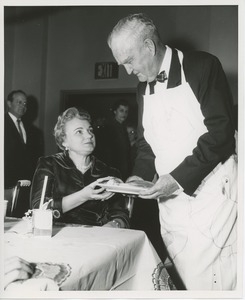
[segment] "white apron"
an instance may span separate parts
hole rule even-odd
[[[171,197],[158,199],[162,238],[183,282],[188,290],[232,290],[236,288],[236,244],[237,234],[236,229],[237,207],[237,158],[233,154],[224,164],[220,164],[205,178],[191,197],[183,192],[178,195],[172,195]],[[145,139],[151,146],[156,157],[155,162],[156,169],[159,176],[170,172],[183,161],[185,157],[192,154],[192,150],[196,147],[198,138],[207,131],[203,123],[204,118],[201,112],[199,103],[188,83],[186,82],[182,64],[183,56],[182,52],[178,51],[181,66],[182,85],[172,89],[163,89],[152,95],[144,95],[144,102],[143,123]]]

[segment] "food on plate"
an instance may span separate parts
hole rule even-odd
[[[153,183],[146,181],[141,180],[139,181],[134,181],[126,183],[124,183],[119,179],[115,177],[111,177],[103,180],[98,180],[98,184],[100,187],[104,187],[107,191],[119,193],[136,195],[145,190],[153,186]]]
[[[124,182],[120,179],[120,178],[109,176],[111,177],[105,178],[107,179],[99,180],[101,179],[97,180],[97,181],[99,185],[103,184],[104,186],[104,184],[112,186],[110,185],[119,185],[119,184]]]
[[[115,177],[111,177],[108,181],[107,184],[110,185],[120,185],[118,184],[122,183],[124,182],[120,179]]]
[[[151,188],[154,184],[152,182],[141,180],[135,180],[137,181],[133,181],[126,183],[129,185],[134,186],[141,187],[145,189]]]

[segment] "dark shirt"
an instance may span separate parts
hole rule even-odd
[[[184,53],[183,66],[186,79],[200,104],[200,108],[204,117],[204,123],[209,131],[198,138],[197,146],[193,149],[193,154],[185,158],[181,164],[177,165],[175,169],[170,173],[183,188],[185,193],[192,195],[201,182],[219,163],[227,160],[235,151],[235,144],[234,133],[235,127],[232,114],[233,108],[233,103],[231,94],[228,83],[220,62],[216,57],[208,53],[196,51]],[[143,109],[143,97],[146,86],[146,82],[138,84],[138,118],[139,122],[138,127],[138,152],[133,174],[141,177],[147,180],[152,180],[155,174],[154,159],[155,157],[149,145],[145,140],[143,135],[144,131],[142,123]],[[167,88],[174,88],[181,84],[181,72],[180,63],[177,55],[177,51],[173,50]]]
[[[116,168],[120,171],[122,178],[125,181],[128,177],[130,174],[130,145],[127,130],[124,124],[119,123],[119,122],[114,119],[112,119],[107,125],[107,129],[106,133],[108,137],[108,144],[107,146],[110,153],[110,165]]]
[[[31,180],[35,169],[36,163],[33,158],[35,152],[33,148],[33,141],[30,128],[26,122],[24,125],[27,139],[25,144],[22,142],[21,138],[16,126],[11,118],[7,112],[4,119],[5,123],[4,124],[4,185],[5,189],[11,188],[16,185],[18,180]]]
[[[64,153],[60,153],[50,156],[40,158],[34,175],[31,191],[31,205],[34,209],[39,207],[45,174],[48,176],[48,182],[45,196],[48,198],[53,198],[53,209],[60,212],[59,222],[74,223],[86,225],[94,225],[101,226],[114,219],[117,218],[121,219],[124,223],[125,227],[129,227],[129,218],[124,199],[120,194],[116,194],[108,200],[102,201],[94,200],[90,200],[65,213],[62,210],[62,197],[75,193],[99,178],[110,176],[120,177],[120,176],[117,170],[108,166],[99,160],[92,156],[92,164],[90,169],[83,174],[76,167],[66,151]]]

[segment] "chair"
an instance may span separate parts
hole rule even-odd
[[[4,190],[4,199],[10,201],[8,202],[7,215],[10,216],[15,216],[16,212],[17,204],[19,204],[20,200],[20,192],[21,188],[26,187],[30,187],[31,185],[31,181],[29,180],[18,180],[17,184],[12,188]]]
[[[126,208],[128,209],[129,213],[129,218],[133,217],[132,216],[134,201],[134,197],[130,195],[127,195],[126,202]]]

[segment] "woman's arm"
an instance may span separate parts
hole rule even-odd
[[[105,188],[101,187],[99,189],[97,181],[95,181],[90,184],[77,192],[74,193],[69,195],[62,198],[62,209],[64,213],[90,200],[106,200],[110,198],[113,194],[113,193],[105,191]],[[103,180],[106,178],[102,178],[99,180]]]
[[[66,191],[72,192],[68,195],[63,196],[60,191],[57,192],[57,185],[69,185],[69,182],[65,182],[64,178],[58,177],[54,170],[58,166],[55,164],[53,164],[53,157],[43,157],[39,159],[37,167],[33,178],[33,182],[31,190],[31,208],[39,208],[41,197],[44,181],[45,176],[48,176],[48,181],[45,196],[48,198],[53,198],[52,208],[59,211],[61,213],[65,213],[86,202],[90,200],[105,200],[110,198],[114,194],[110,192],[105,192],[105,188],[97,188],[97,181],[95,181],[80,190],[73,193],[74,189],[68,186],[66,186]],[[100,180],[106,179],[105,177]],[[54,169],[54,165],[56,166]],[[61,168],[61,166],[58,167]]]
[[[45,197],[50,198],[52,198],[52,192],[53,188],[54,176],[52,165],[49,159],[47,159],[43,157],[40,157],[38,161],[37,165],[32,181],[30,196],[30,207],[33,208],[39,208],[44,181],[45,176],[48,176],[48,180],[46,188]]]
[[[112,198],[108,200],[108,212],[109,212],[108,216],[109,222],[103,226],[111,227],[122,228],[130,228],[129,212],[126,206],[126,202],[125,197],[119,194],[115,194]]]

